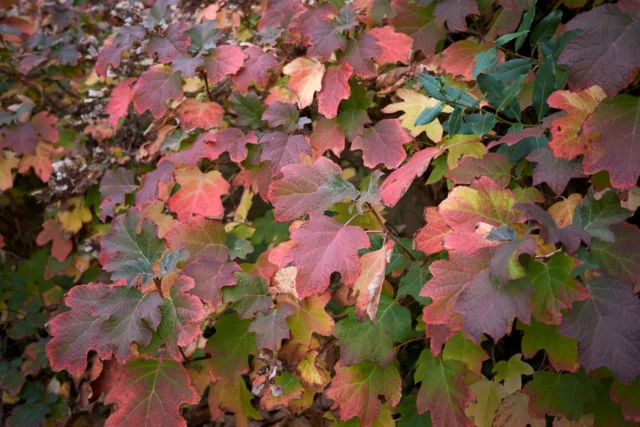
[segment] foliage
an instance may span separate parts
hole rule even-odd
[[[453,426],[633,425],[640,422],[640,233],[638,226],[640,159],[640,7],[637,2],[496,0],[221,1],[206,5],[191,1],[93,2],[80,0],[20,2],[0,1],[0,225],[1,287],[0,381],[3,425],[126,424],[157,425],[278,423]]]

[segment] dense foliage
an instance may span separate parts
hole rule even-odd
[[[0,381],[3,425],[196,425],[218,420],[226,424],[390,426],[619,426],[640,423],[640,235],[636,213],[640,200],[640,4],[637,0],[604,1],[466,0],[284,0],[207,2],[159,0],[141,1],[0,1],[0,228],[1,282]]]

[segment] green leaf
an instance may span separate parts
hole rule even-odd
[[[504,387],[507,394],[511,394],[521,389],[522,385],[522,375],[533,375],[534,371],[530,365],[522,361],[522,354],[518,353],[513,356],[507,361],[500,361],[493,367],[493,373],[496,374],[493,380],[497,382],[504,381]]]
[[[428,411],[418,415],[417,406],[417,395],[407,395],[397,407],[397,412],[403,416],[397,422],[397,427],[432,427],[431,419],[431,415]]]
[[[504,112],[507,116],[520,120],[520,107],[516,98],[522,87],[526,75],[521,75],[509,86],[505,87],[503,83],[492,75],[480,74],[477,80],[480,87],[490,104],[499,112]]]
[[[236,125],[242,127],[248,127],[253,129],[257,129],[265,125],[266,122],[262,120],[263,114],[267,107],[254,92],[249,92],[246,97],[241,95],[238,91],[232,94],[230,99],[231,105],[237,116]]]
[[[420,82],[423,87],[432,98],[445,102],[450,101],[454,101],[461,106],[475,108],[477,101],[467,94],[465,89],[457,89],[450,86],[444,81],[442,77],[437,77],[427,74],[422,74],[418,76]]]
[[[494,45],[497,46],[502,46],[510,41],[519,37],[523,37],[527,35],[529,32],[528,28],[527,30],[518,31],[514,33],[505,34],[494,41]]]
[[[263,242],[267,244],[271,243],[278,244],[283,242],[289,240],[289,230],[290,222],[279,222],[274,219],[274,210],[269,210],[261,217],[253,221],[253,226],[255,227],[255,231],[251,238],[252,244],[257,245]]]
[[[527,31],[527,35],[535,16],[536,10],[536,1],[534,1],[527,11],[523,16],[522,20],[516,32]],[[515,46],[516,53],[523,45],[526,38],[526,34],[519,36],[516,41]]]
[[[446,124],[447,126],[447,130],[450,136],[456,135],[459,131],[462,124],[462,117],[463,109],[456,107],[450,115],[448,120]]]
[[[170,272],[176,272],[178,268],[177,266],[178,262],[185,261],[189,258],[190,255],[189,252],[184,249],[176,249],[178,250],[168,252],[164,255],[161,261],[160,266],[160,271],[162,276],[166,275]]]
[[[450,339],[446,341],[442,355],[443,361],[452,360],[457,360],[464,363],[471,372],[480,373],[482,366],[482,362],[489,358],[487,354],[482,348],[481,346],[470,340],[465,337],[464,333],[460,331],[455,333]]]
[[[237,282],[236,286],[227,286],[222,289],[223,299],[225,303],[230,303],[232,308],[236,310],[242,318],[247,318],[258,312],[266,314],[272,304],[272,300],[268,293],[268,286],[265,280],[261,277],[254,277],[242,272],[236,272]]]
[[[157,226],[148,218],[143,219],[139,235],[136,231],[139,222],[139,209],[130,209],[123,215],[118,216],[113,222],[110,231],[102,238],[102,250],[109,254],[113,254],[104,265],[104,269],[113,273],[112,280],[118,280],[124,278],[129,287],[133,286],[141,276],[143,286],[153,278],[152,265],[159,260],[165,249],[165,242],[157,237]]]
[[[524,332],[522,343],[522,351],[526,358],[533,358],[539,350],[546,350],[551,365],[558,371],[563,370],[573,372],[577,371],[580,365],[577,361],[578,356],[577,351],[577,341],[573,338],[558,334],[556,325],[548,325],[541,323],[534,319],[531,319],[531,326],[518,321],[517,329]]]
[[[454,425],[471,425],[469,420],[465,414],[465,409],[475,397],[473,392],[465,384],[464,377],[467,372],[465,365],[461,362],[453,360],[444,361],[440,358],[433,356],[429,350],[423,350],[418,360],[414,380],[422,383],[417,398],[418,413],[431,411],[432,423],[437,426]]]
[[[428,124],[432,122],[437,119],[438,115],[442,112],[444,105],[443,101],[434,107],[425,108],[416,119],[415,126],[420,126]]]
[[[471,130],[475,135],[482,136],[491,131],[498,122],[493,113],[486,112],[482,114],[473,114],[465,116],[465,122],[470,124]]]
[[[536,74],[532,101],[538,118],[539,120],[546,115],[549,110],[549,106],[546,99],[555,91],[556,85],[556,78],[555,73],[556,69],[554,60],[550,57],[545,57]]]
[[[394,342],[403,342],[411,336],[411,316],[409,310],[382,294],[379,304],[375,323],[371,325],[370,321],[359,322],[355,314],[355,308],[351,307],[346,310],[348,316],[335,324],[334,335],[338,340],[341,351],[341,360],[348,365],[354,364],[366,359],[375,363],[379,366],[384,367],[392,360]]]
[[[423,286],[432,277],[427,266],[423,266],[421,262],[414,262],[409,268],[405,275],[401,278],[397,294],[397,298],[406,295],[410,295],[411,297],[422,305],[427,305],[432,302],[430,298],[420,296],[419,294]]]
[[[249,366],[248,361],[249,355],[257,353],[256,340],[256,334],[248,331],[252,320],[243,320],[235,313],[222,316],[215,322],[216,332],[207,342],[205,349],[212,357],[209,361],[210,370],[211,374],[214,379],[222,379],[232,380],[236,374],[244,374],[248,372]]]
[[[528,73],[535,61],[529,59],[517,58],[505,62],[496,68],[490,75],[501,82],[506,83],[513,81]]]
[[[523,392],[530,397],[529,412],[536,417],[543,418],[545,414],[564,417],[577,422],[585,412],[591,412],[591,406],[596,400],[596,393],[593,385],[594,381],[582,372],[577,374],[568,373],[560,374],[552,372],[535,372],[533,376],[533,380],[525,385]]]
[[[571,40],[578,36],[582,34],[582,30],[578,29],[562,33],[555,39],[551,39],[547,41],[540,44],[540,48],[542,52],[545,57],[549,56],[553,58],[554,61],[558,59],[562,51]]]
[[[592,186],[581,204],[576,207],[573,219],[573,224],[582,227],[591,235],[607,242],[612,242],[616,239],[609,227],[623,221],[631,215],[631,212],[621,207],[619,198],[614,191],[607,191],[602,194],[599,199],[595,198],[594,190]]]
[[[497,54],[498,50],[494,47],[480,52],[474,57],[475,64],[472,70],[472,75],[475,79],[479,74],[493,69],[497,64],[500,58]]]
[[[562,18],[562,11],[556,10],[543,18],[533,30],[530,37],[530,43],[533,50],[539,43],[543,43],[551,39],[555,33],[558,26]]]

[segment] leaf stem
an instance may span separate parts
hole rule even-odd
[[[393,234],[392,229],[385,224],[385,222],[378,212],[372,207],[370,203],[366,203],[367,207],[371,210],[379,224],[388,231],[388,234],[391,238],[396,243],[404,250],[411,260],[415,261],[417,260],[408,248],[402,243],[398,237]]]

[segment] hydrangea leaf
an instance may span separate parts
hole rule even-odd
[[[433,427],[442,427],[452,425],[470,427],[474,425],[465,414],[465,409],[475,398],[474,394],[465,383],[466,369],[464,363],[454,360],[443,361],[441,358],[433,356],[428,350],[423,350],[418,360],[414,380],[422,383],[417,397],[418,413],[431,412],[431,419]]]
[[[488,177],[482,176],[469,187],[456,187],[439,206],[440,213],[454,229],[474,230],[478,222],[484,222],[496,226],[512,224],[517,218],[516,212],[512,209],[515,204],[515,198],[509,190],[504,190]]]
[[[275,207],[275,218],[279,221],[291,221],[308,214],[315,216],[321,215],[334,204],[346,198],[355,200],[358,193],[354,186],[342,178],[342,169],[326,157],[320,157],[313,165],[293,164],[285,166],[281,170],[283,178],[271,184],[268,197]]]
[[[190,38],[186,33],[190,26],[184,23],[176,22],[168,25],[164,36],[153,35],[149,41],[147,52],[148,56],[152,58],[157,54],[158,61],[164,64],[170,63],[176,59],[181,54],[187,54],[187,48],[191,42]]]
[[[634,150],[640,142],[640,98],[627,95],[619,95],[614,98],[603,100],[583,126],[583,133],[598,135],[590,143],[584,159],[584,172],[590,174],[605,170],[609,171],[611,182],[614,188],[627,189],[635,185],[640,175],[640,155]],[[637,27],[640,32],[640,20]]]
[[[426,221],[426,225],[417,232],[414,237],[414,248],[423,252],[428,255],[431,255],[444,250],[443,242],[444,236],[452,230],[448,226],[445,219],[440,213],[438,209],[434,207],[426,207],[424,213],[424,217]]]
[[[246,92],[252,85],[257,87],[258,89],[265,88],[269,80],[270,74],[270,70],[277,70],[279,66],[276,56],[272,53],[266,53],[258,47],[254,46],[250,46],[243,51],[245,57],[243,67],[236,73],[232,77],[232,81],[242,92]],[[216,55],[216,60],[219,61]]]
[[[172,73],[170,67],[163,65],[154,65],[145,72],[138,80],[134,88],[135,94],[133,97],[133,102],[135,109],[138,114],[143,114],[146,110],[150,110],[154,118],[158,119],[164,115],[166,111],[166,103],[169,99],[178,100],[183,97],[182,79],[179,73]]]
[[[241,375],[236,374],[230,379],[220,379],[211,384],[208,399],[209,406],[213,419],[218,419],[223,418],[226,412],[233,412],[238,426],[248,422],[248,418],[255,420],[262,420],[262,415],[252,406],[252,398],[254,397],[247,388]]]
[[[393,64],[399,62],[405,64],[409,64],[412,51],[412,47],[413,41],[410,36],[396,31],[390,26],[374,28],[367,33],[375,38],[381,51],[380,55],[374,56],[374,60],[380,65]]]
[[[437,3],[434,12],[437,25],[441,27],[446,23],[448,28],[452,31],[466,31],[466,17],[471,14],[479,15],[478,6],[474,0],[446,0]]]
[[[42,246],[51,241],[52,245],[51,253],[54,258],[60,262],[64,261],[72,250],[73,248],[73,244],[71,240],[66,238],[63,231],[58,223],[53,219],[45,221],[42,225],[43,229],[38,235],[36,239],[36,244]]]
[[[206,129],[214,127],[218,127],[222,125],[224,110],[217,102],[202,102],[191,98],[183,101],[176,110],[176,113],[183,129],[189,131],[197,128]]]
[[[189,292],[199,297],[209,305],[212,309],[216,309],[222,302],[222,288],[226,286],[232,286],[236,284],[237,279],[234,273],[241,271],[240,267],[234,262],[227,262],[212,256],[205,255],[199,257],[193,262],[184,267],[183,274],[190,277],[194,280],[194,288]]]
[[[532,293],[531,286],[525,281],[511,281],[507,286],[490,281],[488,271],[479,274],[461,291],[454,307],[464,317],[464,330],[466,335],[479,344],[483,333],[488,335],[497,340],[510,331],[514,318],[518,318],[525,323],[529,324],[531,314],[530,297]]]
[[[582,170],[582,162],[575,160],[569,161],[561,157],[555,157],[549,148],[543,147],[535,150],[526,157],[528,160],[536,163],[533,175],[533,185],[538,185],[544,182],[548,184],[555,194],[560,195],[563,193],[568,183],[571,178],[580,178],[584,177]]]
[[[612,401],[620,404],[623,414],[627,420],[635,422],[640,422],[640,408],[637,404],[640,399],[640,375],[629,385],[625,385],[618,382],[614,382],[611,387],[610,393]]]
[[[562,310],[571,308],[574,302],[583,300],[589,297],[587,289],[572,276],[574,265],[573,259],[560,253],[556,253],[545,263],[531,261],[526,269],[527,276],[531,282],[534,292],[532,299],[532,311],[537,320],[549,324],[560,324],[562,319]]]
[[[252,321],[248,319],[244,320],[239,318],[238,314],[234,313],[221,316],[216,322],[216,332],[207,342],[205,349],[212,357],[209,362],[210,374],[214,380],[224,379],[231,380],[238,374],[244,374],[248,372],[249,366],[248,361],[249,355],[257,353],[255,333],[248,330]]]
[[[181,184],[181,188],[169,198],[167,205],[172,211],[177,213],[179,220],[183,222],[190,222],[193,215],[199,215],[211,218],[220,219],[224,214],[224,210],[222,205],[221,196],[229,193],[230,186],[218,171],[214,170],[203,174],[199,169],[182,167],[175,170],[174,175],[177,183]]]
[[[383,368],[391,362],[393,357],[393,343],[401,342],[409,338],[411,334],[411,320],[409,311],[384,295],[380,299],[375,323],[372,324],[368,321],[361,322],[356,319],[354,307],[347,310],[348,316],[335,324],[334,335],[338,340],[341,350],[341,361],[348,365],[360,362],[366,359]]]
[[[64,209],[58,210],[57,218],[63,230],[67,232],[75,234],[81,229],[83,224],[86,223],[91,222],[93,217],[91,211],[84,205],[85,199],[81,196],[73,197],[65,200]]]
[[[352,149],[355,150],[359,149],[363,151],[363,157],[365,166],[373,168],[382,163],[388,168],[393,169],[398,167],[406,157],[403,145],[411,141],[412,139],[408,132],[401,127],[399,119],[384,119],[379,122],[373,127],[365,130],[364,136],[358,136],[353,140]]]
[[[209,159],[217,158],[224,152],[228,152],[230,159],[234,162],[240,162],[246,159],[248,153],[247,144],[257,144],[258,142],[256,135],[252,132],[245,134],[239,129],[235,128],[225,128],[215,133],[213,137],[213,147],[209,147],[208,152]]]
[[[262,117],[262,120],[266,120],[270,128],[275,128],[281,125],[285,132],[293,132],[298,129],[299,112],[295,104],[285,103],[279,101],[275,101],[270,104],[265,111]]]
[[[640,284],[640,255],[639,246],[640,232],[636,226],[626,223],[620,223],[611,227],[611,232],[614,237],[614,242],[609,242],[597,238],[593,240],[591,252],[593,258],[604,271],[610,275],[627,281],[635,285],[636,289]]]
[[[382,49],[378,46],[376,38],[366,33],[362,33],[356,38],[349,38],[343,60],[351,66],[354,74],[362,78],[376,77],[376,67],[372,60],[373,58],[382,54]]]
[[[104,222],[108,216],[115,216],[114,206],[120,204],[124,204],[126,195],[137,189],[137,187],[134,183],[133,173],[125,168],[120,167],[115,170],[107,170],[100,181],[99,190],[103,200],[101,205],[100,218]]]
[[[580,90],[593,86],[600,86],[609,96],[613,96],[619,91],[625,87],[634,79],[640,64],[640,55],[634,48],[640,41],[640,22],[627,14],[614,5],[603,5],[578,15],[566,24],[563,31],[567,32],[579,29],[582,33],[567,43],[560,56],[557,63],[567,65],[570,71],[569,76],[569,83],[572,90]]]
[[[422,125],[416,125],[416,121],[420,115],[425,109],[434,107],[441,103],[437,99],[431,98],[412,90],[403,88],[398,88],[395,93],[403,101],[390,104],[383,108],[383,113],[394,113],[400,111],[405,113],[399,117],[402,123],[402,127],[410,131],[415,138],[423,132],[434,142],[438,142],[442,139],[443,131],[442,127],[439,121],[435,118],[432,122]],[[451,108],[447,106],[441,111],[446,112],[452,112]]]
[[[536,372],[533,376],[533,380],[525,385],[523,392],[530,397],[529,406],[529,414],[541,419],[546,414],[564,417],[576,421],[580,419],[585,412],[589,412],[591,403],[595,402],[596,394],[591,379],[583,373],[574,374],[570,373],[559,374],[552,372]]]
[[[345,51],[347,44],[346,39],[339,30],[337,30],[334,24],[330,22],[320,22],[309,29],[308,35],[311,45],[308,51],[308,56],[324,61],[328,61],[336,50]]]
[[[501,154],[493,153],[488,153],[480,159],[469,156],[461,159],[457,167],[447,172],[445,176],[457,184],[472,184],[478,177],[485,176],[491,178],[496,184],[502,188],[506,188],[511,180],[511,163],[507,157]]]
[[[352,287],[356,293],[356,316],[359,321],[363,321],[367,316],[372,322],[375,322],[382,288],[385,278],[385,272],[387,265],[391,259],[394,246],[394,241],[388,241],[383,245],[381,249],[364,254],[361,259],[363,266],[362,272]]]
[[[202,256],[211,256],[221,261],[227,260],[228,254],[228,250],[225,246],[226,238],[226,232],[221,222],[213,220],[208,220],[202,217],[196,217],[189,223],[177,222],[165,237],[168,247],[172,250],[183,248],[191,255],[187,261],[191,262]]]
[[[465,337],[464,333],[460,332],[456,332],[445,344],[442,354],[443,361],[452,360],[457,360],[464,363],[469,371],[479,374],[482,368],[482,363],[490,357],[488,355],[481,346],[470,340]]]
[[[491,427],[495,416],[496,411],[502,399],[508,395],[505,390],[505,388],[502,384],[484,379],[482,379],[468,386],[476,397],[476,402],[469,405],[465,410],[466,415],[470,418],[477,427]]]
[[[110,115],[107,122],[113,129],[117,129],[119,119],[126,116],[131,102],[135,93],[135,91],[133,87],[138,78],[133,77],[122,81],[112,90],[109,100],[105,108],[105,112]]]
[[[326,119],[331,119],[337,116],[340,101],[349,98],[351,91],[348,81],[354,71],[348,63],[342,63],[338,65],[328,67],[327,71],[322,80],[322,89],[318,94],[318,110]]]
[[[157,238],[157,226],[148,218],[140,221],[140,209],[134,208],[119,216],[114,219],[109,232],[102,238],[101,245],[102,252],[109,256],[102,268],[112,273],[112,279],[117,280],[123,278],[127,281],[127,286],[132,287],[141,277],[143,285],[149,282],[153,275],[152,267],[161,257],[165,249],[165,242]],[[135,231],[141,221],[141,233]]]
[[[224,287],[222,290],[223,298],[226,303],[230,303],[232,307],[239,313],[242,318],[247,318],[258,312],[266,313],[269,309],[272,303],[271,299],[268,295],[268,286],[265,280],[260,277],[252,277],[245,273],[241,272],[236,273],[237,281],[236,285],[229,287]]]
[[[575,303],[572,311],[564,317],[559,330],[561,334],[575,338],[578,342],[579,361],[588,372],[602,366],[609,368],[620,382],[630,384],[640,372],[640,365],[636,362],[640,356],[640,343],[632,338],[640,334],[640,302],[634,295],[632,287],[624,281],[606,276],[602,276],[585,283],[591,295],[583,301]]]
[[[606,96],[604,92],[597,85],[579,92],[563,91],[557,91],[550,95],[547,101],[551,107],[564,110],[567,114],[552,121],[550,127],[552,137],[548,147],[553,151],[554,156],[558,157],[562,157],[569,160],[586,153],[588,149],[589,143],[592,137],[589,134],[582,132],[582,126],[586,119]]]
[[[518,391],[504,398],[496,410],[493,425],[495,427],[522,426],[541,427],[545,427],[546,423],[544,417],[537,418],[531,415],[528,410],[529,400],[529,396],[519,391]]]
[[[164,304],[161,308],[162,319],[155,332],[149,346],[145,351],[150,352],[162,345],[167,349],[168,353],[174,360],[182,361],[183,357],[179,347],[186,347],[193,343],[201,333],[200,324],[207,314],[200,299],[189,292],[194,286],[194,281],[190,277],[180,276],[172,285],[168,297],[164,299]]]
[[[507,394],[511,394],[521,389],[522,385],[522,375],[533,375],[534,371],[530,365],[521,360],[522,354],[519,353],[514,355],[507,361],[500,361],[496,363],[493,369],[495,376],[493,380],[497,382],[504,381],[504,389]]]
[[[364,361],[352,366],[341,366],[336,368],[337,373],[326,392],[327,397],[334,400],[334,407],[339,408],[339,419],[345,421],[357,416],[362,426],[367,427],[373,426],[380,414],[381,401],[378,396],[382,396],[394,407],[399,403],[401,396],[401,379],[397,368],[392,364],[383,369],[369,361]]]
[[[235,75],[244,64],[244,54],[239,46],[222,45],[217,47],[213,53],[205,57],[204,62],[204,66],[207,72],[207,79],[213,84],[219,84],[228,75]]]
[[[380,187],[381,197],[383,203],[388,206],[395,206],[412,184],[416,177],[420,177],[427,169],[431,161],[438,151],[436,148],[429,147],[422,150],[412,156],[406,163],[396,170],[391,173],[385,180]]]
[[[289,80],[287,84],[296,94],[298,98],[298,107],[301,109],[308,107],[313,102],[314,94],[322,89],[322,83],[325,72],[325,66],[320,62],[304,57],[298,57],[286,65],[283,69],[284,74],[290,76]]]
[[[606,192],[596,199],[593,188],[590,188],[588,193],[582,202],[576,207],[573,218],[573,224],[583,228],[594,237],[607,242],[611,242],[615,241],[615,234],[611,230],[611,226],[620,223],[630,216],[631,212],[621,207],[619,199],[615,192],[611,191]]]
[[[300,163],[302,154],[311,155],[311,149],[307,140],[303,135],[290,135],[280,131],[266,132],[261,136],[260,141],[263,148],[260,158],[261,162],[270,161],[270,167],[274,177],[282,177],[282,167],[292,164]]]
[[[173,179],[173,173],[175,166],[171,161],[164,161],[158,164],[157,168],[143,175],[141,179],[141,184],[136,194],[136,206],[141,207],[149,203],[153,203],[157,200],[160,193],[159,183],[161,183],[167,187]]]
[[[294,314],[286,319],[293,337],[298,340],[307,344],[312,341],[313,332],[323,336],[330,336],[334,328],[334,322],[331,316],[326,312],[325,307],[331,298],[330,293],[326,293],[316,296],[311,296],[304,299],[299,303],[285,296],[279,297],[278,301],[286,303],[292,307]]]
[[[316,159],[324,154],[328,149],[338,157],[345,147],[345,135],[337,119],[327,119],[323,117],[317,123],[310,138],[310,143],[312,150],[314,159]]]
[[[538,322],[535,318],[531,320],[531,325],[526,325],[519,321],[517,329],[524,332],[522,343],[522,352],[526,358],[533,358],[539,350],[545,350],[551,364],[556,370],[561,371],[577,372],[580,366],[578,362],[578,345],[575,339],[558,334],[558,326],[550,325]]]
[[[413,40],[412,50],[416,51],[421,50],[427,58],[435,53],[438,42],[446,37],[446,31],[442,26],[437,24],[433,14],[435,3],[429,4],[428,7],[421,7],[417,4],[404,0],[392,0],[392,8],[396,15],[390,19],[390,23],[397,31],[410,36]]]
[[[137,425],[150,425],[160,423],[166,423],[177,426],[187,426],[186,420],[180,416],[180,404],[197,404],[200,397],[192,385],[186,369],[179,363],[171,360],[137,359],[125,364],[118,378],[111,388],[105,399],[105,404],[116,404],[115,409],[108,418],[105,425],[110,427],[130,423]]]
[[[281,340],[290,338],[290,330],[286,319],[294,315],[293,309],[288,305],[284,305],[269,311],[266,315],[258,312],[255,319],[252,322],[248,331],[256,333],[256,339],[257,347],[261,349],[265,348],[270,350],[276,352],[280,346]]]
[[[370,247],[369,237],[360,227],[343,225],[328,216],[319,216],[303,223],[300,227],[291,233],[291,237],[296,243],[290,250],[289,255],[298,270],[296,278],[296,288],[300,298],[322,293],[329,285],[331,274],[336,271],[340,273],[344,283],[350,285],[354,283],[361,271],[361,264],[358,254],[358,250]]]

